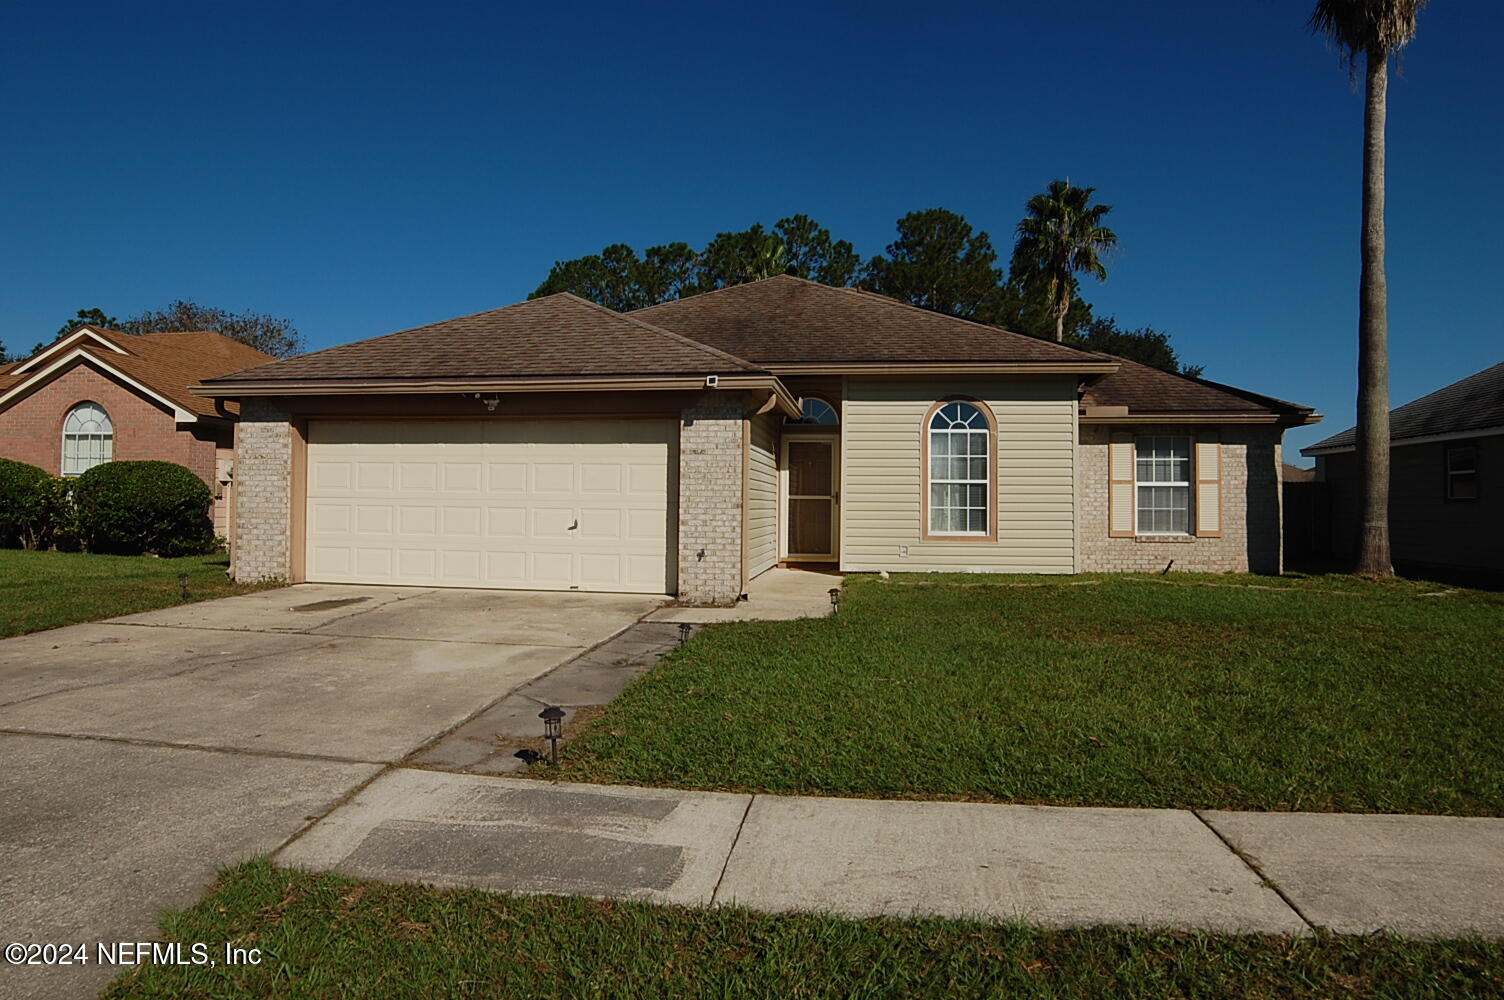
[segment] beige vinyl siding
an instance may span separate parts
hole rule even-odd
[[[843,413],[842,458],[842,569],[850,571],[952,571],[1070,573],[1075,569],[1075,380],[1068,378],[883,379],[850,377],[847,382]],[[968,395],[987,403],[998,421],[995,451],[997,541],[921,540],[922,450],[924,417],[936,400]]]
[[[778,558],[778,492],[776,450],[776,440],[780,417],[776,412],[751,417],[747,493],[747,556],[746,577],[750,579],[775,565]]]

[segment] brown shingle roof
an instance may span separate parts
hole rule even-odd
[[[213,400],[190,394],[188,387],[210,377],[267,361],[270,355],[211,331],[198,331],[136,335],[90,326],[89,330],[128,353],[120,354],[83,341],[80,345],[85,353],[149,388],[184,410],[206,417],[223,416]],[[13,374],[19,362],[0,374],[0,394],[36,376],[34,372]]]
[[[1504,426],[1504,361],[1391,410],[1389,415],[1391,439],[1397,441],[1409,438],[1491,429]],[[1302,454],[1310,455],[1319,449],[1355,447],[1355,427],[1344,431],[1302,449]]]
[[[1140,363],[1106,354],[1098,355],[1120,361],[1120,369],[1087,387],[1082,402],[1090,406],[1128,406],[1130,413],[1164,413],[1187,412],[1254,416],[1269,413],[1292,416],[1303,416],[1312,413],[1312,408],[1203,379],[1169,373]]]
[[[762,371],[750,362],[633,317],[625,316],[566,292],[352,343],[249,369],[209,382],[465,378],[593,377],[721,374]]]
[[[1087,362],[1101,359],[1088,352],[919,308],[872,292],[824,285],[791,276],[778,276],[636,310],[630,314],[763,365],[879,362]]]

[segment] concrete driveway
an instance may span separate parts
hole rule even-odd
[[[5,943],[132,940],[151,937],[160,908],[192,903],[218,867],[279,846],[395,762],[414,754],[519,687],[629,627],[663,602],[636,596],[303,585],[0,640],[0,824],[0,912],[5,915]],[[0,966],[0,997],[77,996],[97,987],[119,970],[91,966],[54,970]]]

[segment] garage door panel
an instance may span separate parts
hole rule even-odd
[[[677,427],[668,421],[312,421],[309,426],[308,577],[315,581],[602,590],[665,593],[673,586],[677,516],[670,496],[675,477]]]
[[[392,553],[391,549],[360,548],[353,551],[353,572],[357,575],[375,580],[386,580],[392,576]],[[347,555],[346,564],[350,562]]]

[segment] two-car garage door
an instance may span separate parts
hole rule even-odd
[[[307,441],[307,578],[314,582],[670,593],[676,587],[677,425],[670,421],[528,420],[524,420],[310,421]]]

